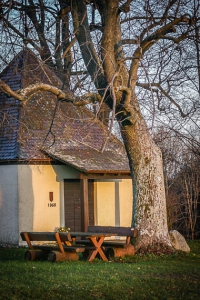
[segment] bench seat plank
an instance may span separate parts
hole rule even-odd
[[[33,249],[38,250],[36,249],[45,251],[47,252],[50,251],[59,251],[60,249],[59,247],[55,245],[56,246],[52,245],[33,245]],[[73,246],[63,246],[64,251],[67,252],[83,252],[85,251],[85,247],[82,245],[77,245]]]

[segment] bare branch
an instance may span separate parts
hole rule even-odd
[[[105,77],[104,77],[102,65],[96,51],[90,35],[89,33],[90,31],[87,15],[87,9],[86,4],[81,2],[82,1],[74,1],[72,2],[73,6],[72,15],[74,22],[75,35],[80,46],[80,48],[84,61],[85,65],[97,88],[102,87],[105,83]]]
[[[0,79],[0,90],[4,93],[9,97],[11,97],[11,96],[15,98],[20,101],[23,101],[24,100],[23,97],[16,92],[12,90],[9,86]]]
[[[139,64],[139,62],[142,58],[143,54],[153,46],[159,40],[165,38],[168,33],[176,32],[175,25],[178,25],[183,22],[184,23],[188,24],[190,22],[190,18],[187,18],[189,17],[185,15],[178,18],[177,18],[163,26],[150,35],[146,37],[143,41],[141,41],[140,45],[136,50],[133,56],[133,58],[129,74],[129,81],[128,85],[133,87],[131,88],[135,88],[136,83],[137,79],[137,72]],[[142,37],[142,33],[140,37]]]
[[[40,92],[49,92],[56,96],[58,100],[69,102],[73,103],[76,106],[83,106],[93,102],[96,100],[100,102],[101,98],[99,94],[93,93],[89,93],[80,97],[75,97],[69,92],[65,92],[58,88],[57,87],[46,84],[41,83],[37,83],[29,86],[23,89],[17,91],[13,91],[7,84],[0,79],[0,90],[8,96],[12,96],[20,101],[22,101],[23,105],[24,105],[36,94]]]
[[[4,18],[2,14],[0,14],[0,20],[2,20],[6,25],[8,27],[20,37],[25,43],[30,43],[40,54],[41,52],[41,48],[35,43],[33,39],[28,39],[30,38],[25,37],[25,35],[21,32],[14,26],[5,18]]]
[[[74,37],[71,42],[70,42],[68,46],[64,52],[61,58],[64,58],[68,53],[73,46],[77,40],[75,37]]]
[[[139,43],[138,39],[123,39],[122,42],[123,45],[130,44],[138,44]]]
[[[176,30],[174,26],[179,24],[183,22],[188,24],[190,22],[190,18],[187,17],[187,16],[183,16],[179,18],[178,18],[171,22],[170,22],[157,30],[152,34],[143,40],[140,45],[141,48],[143,53],[146,51],[160,39],[164,38],[168,33],[176,32]]]
[[[120,11],[126,13],[130,11],[130,4],[132,1],[133,0],[128,0],[120,7],[119,8]]]
[[[184,118],[188,116],[189,114],[190,113],[185,114],[182,109],[180,105],[163,89],[159,83],[153,83],[149,84],[141,83],[137,82],[137,86],[143,87],[144,88],[150,91],[156,92],[156,89],[152,89],[153,86],[158,88],[162,93],[164,95],[169,99],[171,103],[172,103],[177,107],[180,112],[181,116]]]

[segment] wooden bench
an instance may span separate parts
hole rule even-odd
[[[115,239],[109,240],[105,240],[102,245],[104,247],[104,251],[107,257],[110,258],[121,257],[125,255],[133,255],[135,254],[135,250],[131,243],[131,238],[136,237],[137,235],[137,231],[135,228],[127,227],[104,226],[93,226],[89,225],[87,231],[90,232],[103,233],[107,233],[115,235]],[[80,241],[76,241],[77,244],[83,244],[87,245],[89,241],[83,240],[85,241],[81,240]],[[116,239],[116,237],[118,238],[122,237],[126,238],[124,240]]]
[[[70,233],[64,232],[21,232],[20,234],[23,241],[26,241],[29,249],[25,254],[25,260],[47,259],[52,262],[58,261],[71,260],[78,260],[79,258],[78,253],[86,250],[82,245],[78,245],[71,243],[73,242]]]

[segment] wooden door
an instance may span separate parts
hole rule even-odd
[[[64,191],[65,213],[65,226],[71,230],[72,231],[81,231],[81,219],[82,215],[81,206],[81,187],[80,180],[65,180],[64,185]],[[89,225],[94,225],[94,186],[93,181],[89,181],[88,184],[88,194],[89,216]]]

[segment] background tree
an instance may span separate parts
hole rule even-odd
[[[157,144],[159,144],[163,154],[164,168],[165,182],[167,203],[168,221],[168,226],[170,230],[175,229],[182,233],[186,238],[191,239],[199,238],[200,230],[200,171],[199,167],[200,163],[200,144],[198,143],[199,137],[199,128],[196,127],[188,134],[184,136],[171,131],[167,131],[162,128],[158,131],[155,137]],[[191,136],[191,132],[196,133],[195,139]]]
[[[63,91],[58,91],[56,87],[49,87],[39,84],[12,94],[21,101],[27,100],[35,90],[47,89],[56,94],[63,100],[72,101],[93,100],[94,105],[98,105],[97,116],[104,102],[111,111],[111,128],[115,117],[117,120],[128,156],[133,184],[133,212],[132,225],[138,228],[138,236],[135,244],[138,251],[142,249],[150,249],[154,251],[158,245],[164,251],[171,246],[168,234],[163,169],[161,152],[152,137],[155,126],[160,122],[174,128],[180,126],[177,117],[181,116],[186,119],[196,114],[199,107],[198,75],[199,15],[199,2],[194,0],[169,0],[164,2],[160,0],[134,1],[105,0],[87,1],[76,0],[72,1],[56,0],[52,6],[52,1],[32,0],[19,1],[1,1],[2,40],[5,44],[5,37],[9,37],[6,42],[6,47],[2,47],[2,59],[6,63],[5,59],[12,50],[21,47],[23,43],[38,53],[43,61],[53,69],[63,81]],[[13,92],[1,81],[1,88],[8,93]],[[181,123],[181,129],[186,124]]]

